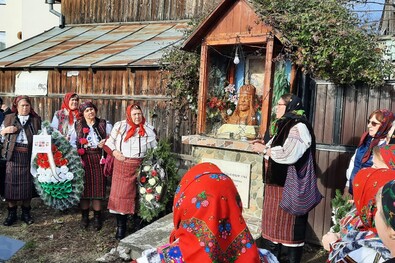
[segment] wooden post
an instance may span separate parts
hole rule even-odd
[[[297,66],[296,64],[292,64],[290,76],[290,93],[294,93],[296,84],[295,82],[297,73]]]
[[[208,48],[207,44],[203,41],[201,48],[200,71],[199,87],[198,98],[198,105],[197,128],[197,132],[198,134],[202,134],[206,132],[205,130],[206,126],[206,106],[208,86],[208,67],[209,63],[208,58]]]
[[[263,136],[269,125],[271,110],[272,89],[273,83],[274,71],[275,69],[273,61],[274,41],[274,36],[268,36],[266,46],[265,74],[264,78],[263,97],[262,105],[261,120],[259,134]]]

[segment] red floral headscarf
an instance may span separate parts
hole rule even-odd
[[[355,177],[353,184],[354,193],[353,196],[358,214],[365,228],[374,232],[377,232],[374,225],[374,216],[377,210],[376,205],[375,197],[379,189],[383,186],[389,181],[395,179],[395,171],[389,169],[385,169],[365,168],[358,172]]]
[[[374,136],[373,139],[369,145],[368,149],[365,153],[362,159],[363,163],[367,162],[371,156],[372,150],[375,146],[377,146],[381,139],[382,139],[386,138],[387,134],[391,128],[392,127],[392,123],[395,119],[395,116],[390,110],[384,109],[377,110],[382,113],[383,117],[383,120],[379,123],[382,123],[377,132]],[[361,137],[361,138],[360,142],[358,146],[361,146],[364,142],[369,132],[365,132]]]
[[[65,109],[68,111],[69,115],[69,123],[70,125],[74,123],[74,116],[78,117],[78,108],[71,110],[69,106],[69,103],[72,97],[77,96],[78,99],[78,95],[76,93],[70,92],[65,94],[64,99],[61,106],[61,109]]]
[[[38,115],[34,110],[31,103],[30,97],[29,97],[25,95],[21,95],[14,98],[12,106],[12,109],[11,109],[13,113],[18,113],[17,110],[18,103],[22,100],[26,100],[30,105],[30,115],[35,116],[33,117],[38,117]]]
[[[393,145],[387,145],[379,148],[380,153],[383,159],[383,160],[389,168],[390,169],[395,170],[395,145],[391,144]]]
[[[140,128],[138,133],[139,133],[140,136],[144,136],[146,133],[145,128],[144,130],[145,119],[143,115],[142,120],[140,124],[135,124],[132,120],[131,113],[132,109],[137,109],[141,111],[142,113],[142,111],[139,105],[135,104],[134,104],[127,106],[126,115],[126,121],[127,123],[131,128],[128,130],[124,140],[125,142],[131,137],[135,134],[135,132],[138,127]]]
[[[227,175],[223,174],[217,166],[211,163],[201,163],[191,168],[183,177],[176,191],[173,206],[173,217],[174,229],[170,238],[170,243],[179,238],[179,245],[184,261],[190,263],[213,262],[260,262],[258,250],[243,218],[241,199],[233,182]]]

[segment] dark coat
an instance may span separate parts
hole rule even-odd
[[[30,115],[30,117],[23,127],[17,116],[17,113],[13,113],[5,116],[4,123],[4,127],[13,126],[17,127],[17,132],[10,134],[5,135],[5,138],[2,151],[2,156],[6,157],[7,161],[11,159],[15,145],[17,137],[21,130],[24,129],[28,142],[29,154],[31,155],[32,151],[33,139],[33,135],[36,135],[41,128],[41,117],[37,116]]]

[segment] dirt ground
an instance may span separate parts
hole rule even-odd
[[[35,223],[29,226],[19,220],[13,226],[9,227],[3,226],[3,222],[7,214],[7,206],[5,202],[0,201],[0,234],[26,242],[25,246],[20,250],[7,262],[14,263],[20,263],[27,262],[31,263],[40,262],[50,263],[55,262],[77,262],[75,263],[93,262],[116,246],[118,242],[114,238],[116,226],[115,217],[108,213],[108,210],[104,209],[104,220],[103,229],[97,233],[91,225],[86,231],[79,228],[80,215],[77,208],[70,209],[65,212],[60,212],[48,207],[38,198],[34,198],[32,204],[32,213]],[[307,263],[316,263],[325,262],[327,256],[321,247],[306,245],[302,262]],[[124,262],[120,259],[113,263]],[[17,215],[20,216],[20,208]],[[92,219],[93,213],[90,216]]]

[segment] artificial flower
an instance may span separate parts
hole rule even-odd
[[[155,178],[150,178],[148,181],[149,184],[153,186],[154,184],[155,186],[156,182]]]
[[[144,166],[143,170],[145,171],[143,172],[148,172],[151,168],[149,165],[145,165],[147,166]]]
[[[158,186],[155,188],[156,192],[160,194],[162,190],[162,186]]]
[[[141,193],[139,194],[145,194],[146,193],[146,189],[142,187],[142,189],[141,187],[139,192]]]
[[[150,194],[147,194],[145,197],[145,199],[149,202],[154,199],[154,195]]]
[[[158,174],[156,170],[152,170],[151,173],[152,176],[157,176],[157,174]]]
[[[79,155],[84,155],[85,154],[85,150],[83,148],[79,148],[77,151]]]
[[[82,130],[84,134],[88,134],[90,130],[90,129],[85,127],[85,128],[82,129]]]
[[[80,138],[79,140],[80,144],[84,145],[87,144],[88,144],[88,140],[85,138]]]

